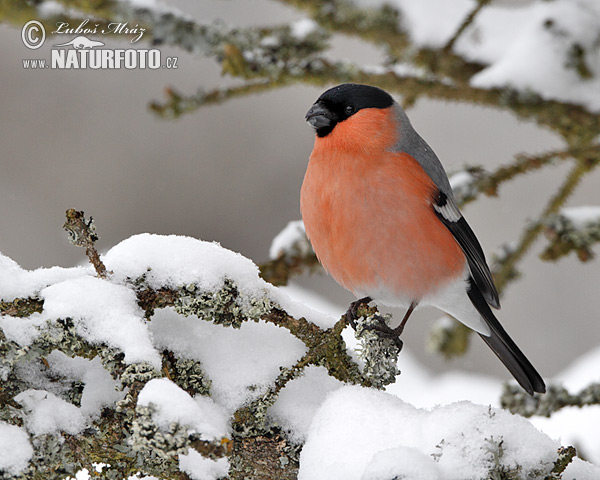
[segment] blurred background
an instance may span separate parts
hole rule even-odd
[[[219,243],[258,262],[266,261],[271,240],[290,220],[300,219],[299,193],[314,135],[303,116],[324,88],[293,86],[208,107],[174,121],[158,118],[147,107],[152,100],[164,101],[164,88],[171,86],[185,93],[237,84],[237,80],[221,76],[220,67],[212,60],[167,47],[160,47],[163,56],[178,56],[178,70],[24,70],[23,58],[50,58],[51,36],[40,50],[28,50],[22,43],[20,26],[1,23],[0,40],[3,62],[0,72],[0,222],[0,251],[28,269],[57,265],[69,267],[86,261],[82,251],[68,244],[62,225],[67,208],[82,210],[95,219],[100,239],[97,247],[104,252],[127,237],[140,232],[186,235]],[[521,265],[522,278],[507,288],[498,318],[544,376],[551,377],[599,342],[600,270],[598,262],[580,263],[572,254],[555,264],[540,262],[537,256],[547,242],[538,242]],[[539,153],[563,147],[562,139],[532,123],[520,122],[506,111],[420,99],[408,112],[415,128],[432,146],[450,173],[467,164],[481,164],[489,170],[509,161],[517,153]],[[516,239],[527,221],[537,215],[568,170],[567,162],[502,185],[497,198],[482,197],[463,210],[489,257],[500,245]],[[167,3],[206,23],[217,18],[237,26],[287,23],[306,17],[302,12],[267,0],[228,2],[174,0]],[[403,337],[408,348],[434,371],[460,368],[508,378],[508,373],[477,338],[465,357],[450,361],[425,353],[426,332],[440,312],[424,309],[412,317]],[[339,34],[332,39],[331,55],[373,65],[382,61],[384,55],[376,48]],[[299,284],[319,292],[344,312],[353,297],[323,274],[298,278]],[[588,176],[567,205],[599,204],[600,170]],[[107,39],[107,47],[124,48],[127,40]]]

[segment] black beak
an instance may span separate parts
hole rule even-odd
[[[313,128],[317,129],[325,127],[329,127],[333,122],[332,115],[330,111],[325,107],[321,103],[317,102],[310,108],[306,114],[305,119]]]

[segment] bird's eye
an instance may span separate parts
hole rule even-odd
[[[350,116],[356,112],[356,108],[352,105],[347,105],[344,110],[346,115]]]

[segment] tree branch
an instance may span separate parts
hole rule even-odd
[[[66,211],[67,219],[63,227],[68,233],[70,243],[76,246],[85,248],[89,260],[96,270],[97,276],[104,279],[113,272],[107,272],[106,268],[102,261],[95,247],[95,243],[98,239],[95,228],[95,225],[92,217],[86,220],[83,212],[70,209]]]
[[[442,48],[442,52],[447,53],[451,52],[454,45],[458,39],[464,32],[472,23],[475,18],[480,11],[492,1],[490,0],[478,0],[477,4],[472,10],[465,18],[455,33],[450,39],[444,47]]]
[[[554,413],[565,407],[580,407],[595,405],[600,405],[600,383],[592,383],[576,394],[571,394],[563,387],[552,385],[549,386],[546,393],[542,395],[538,394],[532,397],[527,394],[521,389],[514,385],[505,385],[501,398],[501,406],[513,413],[521,415],[525,417],[538,416],[550,417]]]

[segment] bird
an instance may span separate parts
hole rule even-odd
[[[388,306],[408,308],[399,327],[387,332],[399,337],[409,317],[416,308],[426,305],[434,306],[451,315],[480,335],[525,391],[531,395],[546,392],[544,380],[501,325],[491,309],[500,309],[499,296],[482,248],[474,233],[457,206],[446,172],[433,150],[412,126],[405,111],[385,90],[369,85],[346,83],[326,90],[309,109],[305,118],[317,134],[301,188],[300,207],[307,236],[322,266],[335,280],[358,298],[348,309],[347,316],[352,317],[359,303],[378,302]]]

